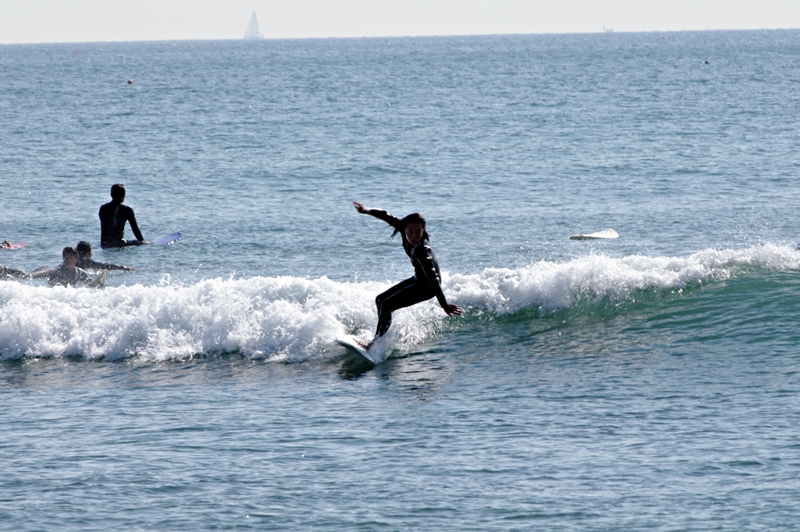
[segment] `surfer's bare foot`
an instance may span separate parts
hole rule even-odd
[[[357,343],[363,348],[368,351],[370,349],[374,342],[374,340],[370,342],[367,342],[359,338],[356,339]]]

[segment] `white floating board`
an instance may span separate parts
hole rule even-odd
[[[598,232],[586,234],[581,233],[581,234],[569,236],[570,240],[583,240],[606,239],[614,239],[619,237],[619,234],[615,230],[611,228],[606,229]]]

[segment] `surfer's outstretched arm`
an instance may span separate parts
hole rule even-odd
[[[15,278],[24,279],[29,278],[29,275],[23,271],[18,269],[10,268],[4,266],[0,263],[0,279],[5,278]]]
[[[352,202],[357,211],[362,214],[367,214],[382,220],[393,227],[397,227],[401,220],[390,214],[386,211],[381,209],[367,208],[360,202],[356,201]]]

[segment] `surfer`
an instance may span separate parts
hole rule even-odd
[[[368,214],[384,221],[394,228],[393,238],[397,233],[401,235],[403,248],[410,259],[415,271],[414,276],[399,283],[376,297],[376,303],[378,314],[378,322],[375,337],[371,343],[364,346],[367,350],[376,339],[383,336],[390,328],[393,311],[411,306],[435,297],[448,316],[461,315],[463,311],[458,305],[448,304],[441,287],[441,273],[436,257],[430,245],[425,219],[418,213],[410,214],[400,220],[384,210],[368,208],[356,200],[352,203],[360,214]]]
[[[101,224],[101,248],[109,248],[124,247],[133,245],[150,244],[151,242],[144,240],[136,222],[133,209],[122,204],[125,198],[126,193],[124,185],[119,183],[112,185],[110,194],[113,201],[101,206],[99,213]],[[136,240],[124,240],[124,230],[126,222],[129,223]]]
[[[62,285],[63,286],[75,286],[79,283],[83,283],[88,284],[92,279],[84,270],[76,267],[78,260],[78,252],[74,247],[68,246],[63,249],[62,253],[63,263],[49,274],[49,282],[50,286]]]
[[[131,271],[135,269],[131,267],[107,263],[103,263],[97,262],[92,259],[92,248],[90,242],[82,241],[78,243],[76,247],[78,255],[77,267],[86,270],[116,270]]]

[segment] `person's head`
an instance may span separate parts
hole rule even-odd
[[[120,183],[112,185],[110,194],[113,200],[120,202],[120,203],[124,201],[126,193],[124,185]]]
[[[413,245],[417,244],[423,237],[426,231],[426,222],[423,216],[418,213],[412,213],[400,220],[392,236],[401,231],[405,236],[406,240]]]
[[[68,246],[63,249],[62,253],[62,257],[64,264],[71,268],[74,268],[77,262],[78,258],[78,253],[76,249],[72,246]]]
[[[90,243],[85,241],[81,241],[77,244],[76,249],[79,257],[84,258],[91,258],[92,254],[92,248]]]

